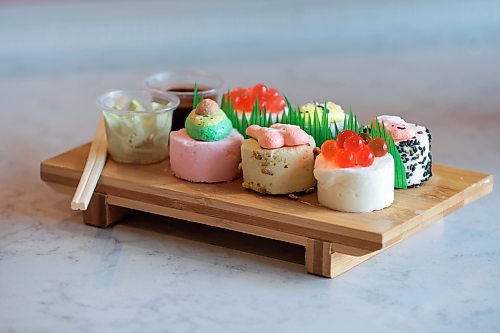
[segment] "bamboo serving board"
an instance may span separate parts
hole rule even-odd
[[[171,175],[168,161],[146,166],[121,164],[108,160],[90,204],[89,209],[83,213],[84,222],[92,226],[106,227],[134,211],[142,211],[167,216],[305,246],[305,260],[307,272],[327,277],[335,277],[383,250],[416,232],[432,222],[491,192],[493,187],[493,179],[491,175],[435,164],[433,168],[434,176],[420,188],[396,191],[394,205],[383,210],[370,213],[341,213],[319,206],[315,193],[304,195],[297,200],[284,197],[266,196],[241,188],[241,179],[231,182],[215,184],[197,184],[180,180]],[[90,145],[85,144],[41,163],[41,179],[59,190],[74,191],[82,173]]]

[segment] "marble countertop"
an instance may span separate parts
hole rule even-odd
[[[139,331],[206,332],[316,332],[322,330],[400,332],[492,332],[500,330],[500,196],[498,191],[464,208],[335,279],[329,280],[305,274],[302,248],[150,215],[137,215],[110,229],[98,229],[83,225],[80,215],[69,209],[70,197],[56,193],[39,180],[39,162],[91,139],[98,116],[94,101],[97,95],[111,89],[140,87],[146,75],[172,68],[206,69],[224,76],[228,86],[243,86],[261,82],[280,88],[296,103],[332,99],[367,119],[378,114],[394,114],[427,125],[433,133],[433,154],[436,162],[500,175],[500,65],[500,6],[493,1],[425,1],[413,4],[385,0],[344,4],[326,1],[310,4],[278,2],[275,7],[261,0],[238,6],[227,0],[215,3],[123,2],[25,2],[0,5],[0,214],[0,332],[135,332]]]

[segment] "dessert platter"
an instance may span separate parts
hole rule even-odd
[[[432,163],[431,134],[427,127],[408,122],[397,116],[381,115],[362,124],[360,117],[330,101],[322,103],[314,101],[301,106],[295,106],[277,90],[258,83],[253,87],[232,89],[223,94],[199,77],[191,76],[183,81],[178,76],[161,73],[148,79],[148,88],[140,91],[118,91],[105,94],[97,100],[103,114],[101,126],[92,144],[85,144],[41,163],[41,178],[57,190],[73,192],[89,199],[85,205],[76,207],[83,210],[84,223],[104,228],[137,211],[148,212],[305,246],[305,264],[307,272],[326,277],[336,276],[411,235],[430,223],[493,191],[492,175]],[[88,162],[99,151],[104,151],[100,164]],[[170,77],[177,77],[176,85],[184,88],[177,96]],[[184,103],[182,113],[177,113],[180,102]]]

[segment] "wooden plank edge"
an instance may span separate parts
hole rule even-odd
[[[467,205],[489,194],[493,191],[494,179],[494,175],[489,175],[484,178],[479,182],[470,187],[465,190],[467,194],[464,199],[464,205]]]
[[[136,201],[131,199],[108,195],[107,202],[110,205],[133,209],[139,211],[165,216],[216,227],[272,239],[305,246],[307,238],[300,236],[287,233],[258,226],[239,223],[235,221],[230,220],[177,209]]]
[[[151,203],[146,203],[129,198],[125,198],[111,195],[108,195],[107,202],[108,204],[132,209],[175,218],[188,221],[212,226],[272,239],[305,246],[308,237],[301,235],[283,231],[276,228],[271,228],[261,225],[241,223],[232,219],[228,219],[221,216],[202,214],[195,212],[182,209],[177,209]],[[373,252],[375,250],[355,247],[349,245],[345,245],[341,243],[332,243],[337,252],[346,253],[354,256],[358,256]]]
[[[363,253],[371,252],[382,248],[382,244],[378,242],[373,242],[365,240],[337,234],[322,232],[324,231],[307,228],[303,225],[301,226],[295,226],[295,232],[287,232],[287,234],[295,235],[301,237],[310,237],[338,244],[340,249],[345,252],[355,255],[359,255]],[[113,188],[99,183],[96,189],[99,193],[104,193],[110,196],[122,198],[140,202],[136,197],[145,197],[141,201],[148,202],[162,202],[155,205],[159,207],[163,207],[168,204],[172,206],[186,206],[184,202],[176,202],[172,199],[128,191]],[[70,171],[67,176],[62,176],[52,173],[52,169],[49,167],[43,169],[41,177],[45,182],[59,184],[67,186],[76,186],[77,180],[69,177]],[[276,228],[267,228],[272,230],[283,229],[279,226],[280,222],[261,218],[256,218],[252,215],[252,222],[258,226],[265,227],[270,224],[276,225]],[[211,210],[216,215],[220,215],[222,210],[208,206],[202,207],[207,215]],[[245,215],[235,211],[235,214]],[[113,193],[120,193],[120,195],[116,195]]]
[[[404,226],[399,226],[390,230],[389,232],[383,234],[383,248],[388,247],[410,236],[423,229],[432,223],[437,221],[465,206],[492,192],[493,188],[493,176],[485,174],[483,178],[460,192],[443,201],[438,205],[406,222]],[[403,228],[408,230],[398,230]],[[419,221],[422,219],[426,221]]]
[[[382,248],[382,236],[378,233],[356,229],[345,226],[332,225],[302,216],[293,216],[280,214],[270,210],[262,211],[253,207],[249,207],[235,204],[229,201],[217,200],[217,205],[212,204],[213,199],[202,196],[198,197],[186,196],[184,193],[171,190],[168,191],[164,190],[162,194],[161,198],[165,198],[217,209],[221,209],[235,213],[248,215],[267,220],[271,219],[275,221],[293,225],[298,228],[302,228],[306,225],[308,229],[321,233],[325,232],[331,235],[337,235],[368,244],[368,246],[360,246],[360,248],[371,251]],[[82,174],[73,170],[54,167],[45,161],[41,163],[40,171],[41,179],[47,182],[58,183],[68,186],[77,186],[79,178]],[[123,190],[119,189],[112,180],[105,179],[100,181],[96,188],[97,192],[123,197]],[[152,198],[159,198],[157,191],[144,191],[144,188],[137,189],[131,184],[126,191],[136,193],[143,196],[148,195]],[[337,242],[337,239],[317,237],[319,239],[332,242]]]

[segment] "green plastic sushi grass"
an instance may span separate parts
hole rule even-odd
[[[258,125],[264,127],[268,127],[275,123],[289,124],[298,126],[314,138],[317,147],[320,147],[325,141],[336,138],[340,132],[336,123],[334,123],[334,134],[330,129],[327,112],[323,112],[321,118],[316,107],[312,119],[310,113],[300,113],[300,106],[293,107],[286,95],[285,99],[288,111],[284,111],[273,119],[272,114],[267,112],[266,108],[261,109],[260,104],[257,98],[252,108],[249,119],[244,111],[240,119],[230,99],[230,90],[222,97],[221,108],[225,113],[232,123],[233,127],[246,138],[250,138],[246,133],[247,127],[251,125]],[[407,189],[406,171],[400,155],[395,145],[392,135],[386,131],[384,123],[375,122],[370,125],[370,134],[372,138],[379,137],[385,140],[388,146],[388,152],[393,156],[395,171],[395,188],[403,189]],[[364,126],[352,112],[352,108],[350,106],[349,115],[344,116],[344,130],[351,130],[359,134],[363,132]],[[198,96],[197,86],[195,83],[193,103],[193,109],[203,99]]]
[[[229,90],[222,99],[221,108],[226,114],[231,121],[234,127],[247,139],[246,130],[249,125],[258,125],[264,127],[268,127],[275,123],[289,124],[298,126],[314,138],[316,144],[319,148],[324,141],[328,140],[333,138],[328,122],[328,117],[325,111],[320,119],[317,109],[316,108],[312,120],[310,114],[305,114],[300,112],[300,107],[293,107],[286,96],[285,99],[288,110],[274,116],[274,118],[272,113],[267,111],[265,107],[261,108],[257,97],[250,113],[250,117],[244,112],[240,119],[230,99]]]

